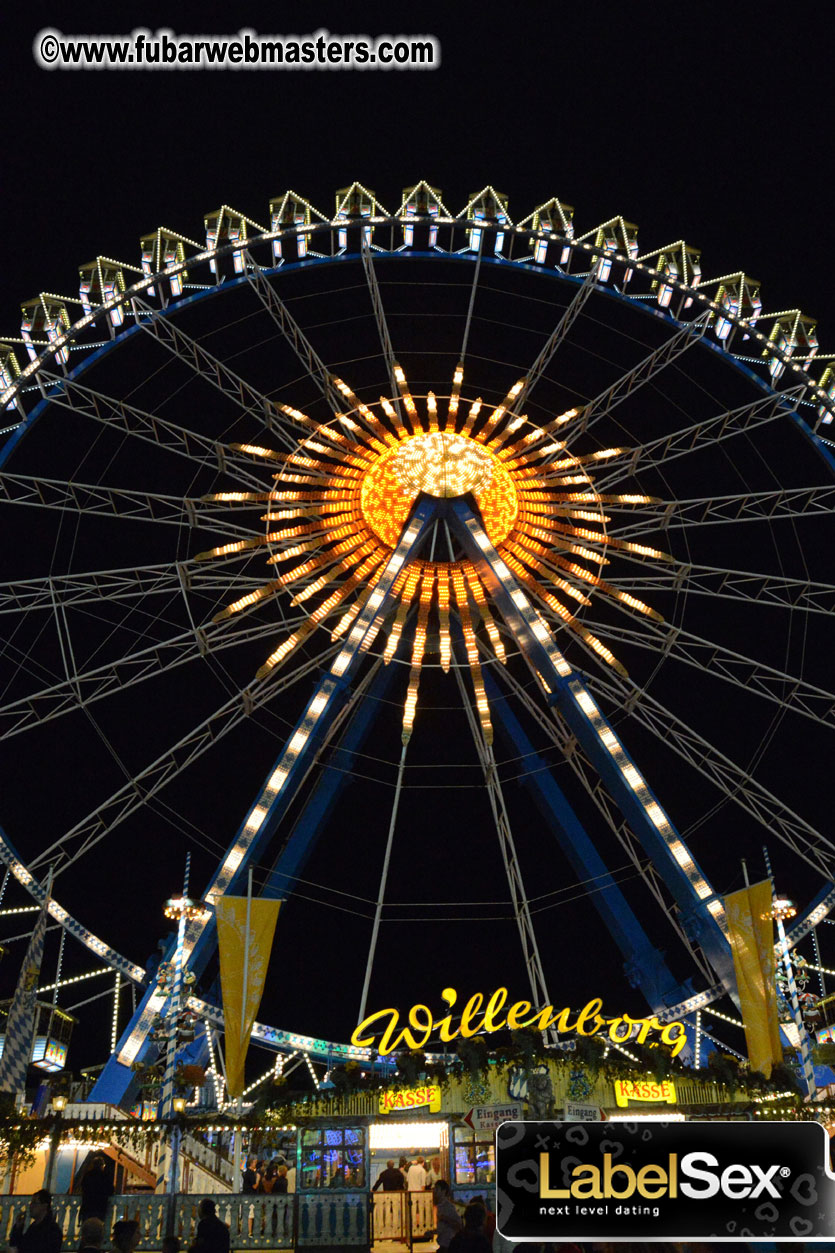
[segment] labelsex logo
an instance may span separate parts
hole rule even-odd
[[[681,1194],[695,1200],[708,1200],[720,1193],[731,1199],[755,1198],[765,1196],[778,1200],[781,1194],[773,1181],[780,1169],[779,1163],[764,1168],[757,1164],[731,1163],[719,1172],[719,1161],[712,1152],[691,1152],[679,1160],[679,1153],[669,1153],[665,1166],[649,1163],[636,1170],[627,1164],[614,1165],[612,1154],[604,1153],[602,1170],[593,1164],[582,1164],[572,1167],[570,1188],[551,1187],[550,1155],[544,1151],[540,1156],[540,1196],[544,1199],[627,1199],[637,1193],[646,1199],[655,1199],[664,1196],[674,1198]]]
[[[496,1142],[497,1228],[511,1241],[557,1241],[561,1243],[657,1239],[675,1242],[722,1240],[832,1240],[835,1235],[835,1176],[829,1172],[828,1138],[821,1124],[810,1122],[654,1122],[637,1117],[618,1122],[505,1122],[498,1128]]]

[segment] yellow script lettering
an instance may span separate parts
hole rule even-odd
[[[673,1057],[677,1056],[684,1046],[686,1042],[686,1031],[682,1022],[674,1021],[665,1025],[662,1031],[661,1037],[662,1043],[672,1046],[671,1053]]]
[[[475,993],[466,1004],[462,1014],[460,1028],[461,1035],[465,1037],[472,1037],[483,1029],[483,1023],[476,1022],[471,1026],[471,1019],[477,1016],[481,1010],[484,996],[480,993]]]
[[[446,1042],[452,1042],[459,1034],[457,1029],[453,1029],[451,1025],[451,1015],[449,1014],[441,1019],[435,1024],[435,1028],[439,1031],[441,1041]],[[455,1005],[458,996],[457,991],[453,988],[444,988],[441,994],[442,999],[446,1002],[450,1009]]]
[[[506,988],[500,987],[491,996],[486,1007],[484,1015],[484,1030],[488,1032],[498,1031],[505,1025],[504,1020],[497,1022],[494,1015],[500,1012],[508,996],[508,992]]]
[[[374,1042],[374,1035],[362,1035],[375,1023],[389,1016],[389,1023],[381,1038],[378,1051],[383,1056],[392,1050],[391,1038],[399,1023],[399,1012],[392,1008],[379,1011],[367,1017],[355,1029],[351,1037],[351,1043],[357,1047],[372,1047]]]
[[[428,1040],[432,1030],[433,1017],[428,1007],[419,1004],[412,1007],[409,1013],[409,1022],[411,1026],[423,1032],[420,1038],[414,1035],[408,1027],[404,1028],[393,1044],[384,1050],[381,1043],[379,1051],[382,1055],[404,1046],[416,1050],[422,1048]]]
[[[602,1000],[597,996],[586,1003],[572,1023],[572,1010],[566,1007],[557,1010],[551,1004],[535,1010],[529,1001],[520,1001],[508,1007],[505,1020],[501,1016],[508,998],[508,988],[498,987],[484,1005],[485,995],[477,992],[470,997],[463,1009],[459,1027],[453,1027],[452,1013],[448,1012],[435,1023],[428,1006],[417,1004],[408,1013],[408,1026],[400,1030],[399,1011],[394,1008],[384,1009],[368,1016],[352,1033],[351,1044],[363,1048],[373,1047],[376,1030],[382,1031],[378,1046],[378,1053],[384,1056],[403,1046],[414,1049],[425,1048],[434,1031],[443,1043],[450,1043],[459,1036],[471,1037],[481,1032],[491,1033],[503,1029],[534,1028],[542,1032],[554,1026],[558,1033],[576,1032],[579,1036],[591,1036],[606,1027],[609,1038],[616,1043],[628,1042],[637,1026],[637,1042],[643,1044],[656,1031],[661,1032],[661,1043],[670,1047],[673,1058],[680,1053],[687,1041],[683,1023],[676,1021],[662,1025],[656,1016],[633,1018],[627,1013],[615,1018],[602,1017]],[[450,1012],[456,1004],[459,996],[455,988],[447,987],[440,993]]]
[[[602,1008],[602,999],[594,998],[585,1005],[579,1013],[575,1029],[579,1035],[590,1036],[596,1033],[604,1023],[604,1019],[599,1015]],[[589,1030],[586,1025],[590,1020],[592,1024]]]
[[[525,1019],[524,1015],[530,1014],[531,1006],[530,1002],[525,1001],[521,1001],[514,1004],[508,1012],[507,1019],[507,1027],[512,1030],[528,1026],[534,1022],[539,1015],[535,1015],[533,1019]]]

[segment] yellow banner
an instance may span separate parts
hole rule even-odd
[[[216,913],[224,1017],[227,1091],[232,1098],[242,1094],[244,1083],[244,1066],[252,1028],[260,1005],[281,900],[251,899],[249,935],[247,935],[247,898],[224,896],[217,902]],[[246,1005],[243,1004],[245,965],[246,969]]]
[[[773,1064],[781,1062],[783,1056],[779,1033],[775,983],[775,967],[772,910],[772,886],[769,879],[724,897],[724,901],[750,1067],[770,1077]]]

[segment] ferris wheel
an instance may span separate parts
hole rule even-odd
[[[306,982],[353,981],[362,1019],[394,924],[437,928],[463,982],[497,960],[449,939],[501,907],[502,969],[527,982],[533,1005],[554,1002],[564,969],[590,953],[619,965],[661,1021],[683,1015],[692,1026],[735,989],[722,898],[765,845],[777,879],[802,904],[787,943],[815,939],[810,968],[825,971],[816,932],[835,903],[835,856],[822,780],[835,714],[828,630],[835,597],[831,576],[835,378],[812,321],[797,309],[767,313],[756,282],[742,272],[707,278],[698,250],[681,241],[640,252],[637,227],[620,217],[581,231],[571,207],[555,197],[514,223],[506,196],[487,186],[455,214],[424,181],[406,190],[393,214],[361,183],[338,191],[332,216],[291,191],[272,200],[267,227],[226,206],[205,216],[205,243],[162,227],[143,238],[136,266],[102,257],[80,268],[78,297],[43,294],[24,304],[21,331],[0,344],[6,441],[0,452],[0,498],[5,514],[1,733],[6,745],[2,852],[10,881],[41,900],[48,866],[54,867],[54,922],[137,991],[120,1018],[97,1097],[124,1100],[134,1064],[151,1054],[166,984],[141,964],[154,944],[154,909],[187,849],[206,880],[203,910],[186,926],[185,957],[204,987],[191,1012],[219,1027],[223,1018],[208,989],[217,947],[212,905],[255,871],[257,891],[310,904],[290,951],[307,948]],[[353,1050],[282,1022],[254,1032],[267,1046],[325,1059]],[[409,902],[391,900],[399,861],[417,887]],[[488,869],[498,884],[489,901],[464,897],[468,874],[481,893]],[[364,951],[336,924],[347,913]],[[321,960],[347,947],[348,964]]]

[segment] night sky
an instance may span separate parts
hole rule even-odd
[[[139,264],[138,237],[161,224],[200,241],[204,214],[224,202],[266,224],[269,199],[290,187],[330,213],[334,191],[358,178],[394,210],[403,188],[425,177],[455,213],[485,182],[508,194],[514,221],[555,195],[575,207],[578,234],[618,214],[639,225],[641,252],[679,238],[700,247],[706,278],[742,269],[761,281],[765,311],[796,307],[819,319],[822,352],[835,343],[835,313],[828,242],[832,35],[825,11],[807,4],[786,11],[754,4],[545,6],[495,11],[461,2],[443,16],[427,6],[253,5],[212,17],[203,5],[51,7],[38,3],[7,17],[0,53],[3,279],[0,330],[19,336],[19,302],[42,291],[76,294],[78,265],[100,254]],[[429,677],[394,849],[388,901],[410,903],[382,927],[369,1009],[433,999],[450,983],[466,993],[507,982],[516,998],[526,989],[500,858],[453,684],[434,672]],[[344,1041],[356,1018],[391,803],[404,675],[395,675],[356,769],[304,872],[305,882],[281,915],[262,1019],[289,1029]],[[201,891],[294,722],[290,699],[261,714],[166,796],[168,807],[137,815],[68,876],[57,898],[118,949],[142,965],[164,933],[160,904],[180,887],[185,851],[194,853],[193,893]],[[228,654],[221,666],[192,665],[97,707],[95,721],[74,716],[3,745],[0,823],[27,856],[49,843],[165,743],[208,712],[264,658],[264,640]],[[443,63],[436,72],[41,72],[31,59],[32,38],[45,25],[73,33],[127,33],[138,25],[194,33],[235,31],[436,34]],[[512,748],[498,741],[514,822],[553,1001],[578,1005],[597,992],[616,1010],[642,1006],[620,972],[618,955],[549,839],[514,767]],[[664,680],[717,745],[758,763],[759,776],[826,831],[828,738],[813,721],[788,718],[772,730],[770,705],[734,723],[733,692],[683,669]],[[662,801],[668,805],[721,892],[741,886],[740,856],[758,859],[763,834],[729,806],[715,816],[699,785],[654,738],[635,728],[629,744]],[[165,492],[177,489],[162,455],[94,442],[82,421],[70,417],[21,446],[19,473],[82,477],[116,465],[110,481]],[[113,544],[112,535],[4,508],[2,579],[79,568]],[[826,688],[832,681],[823,619],[789,633],[766,613],[752,621],[721,606],[698,605],[694,629],[715,630],[725,644],[756,638],[764,658]],[[834,582],[830,530],[798,528],[783,553],[769,536],[716,543],[711,560]],[[549,326],[548,313],[519,301],[496,272],[478,310],[485,358],[530,361]],[[364,383],[366,324],[348,327],[356,297],[318,277],[289,289],[300,300],[308,292],[321,353]],[[287,352],[250,340],[249,307],[234,297],[221,332],[196,314],[191,329],[241,370],[292,393],[297,369]],[[445,365],[421,356],[420,329],[410,324],[405,279],[395,262],[386,272],[393,339],[410,355],[415,378],[444,380]],[[740,473],[780,482],[823,482],[810,454],[784,465],[787,445],[766,440]],[[164,632],[165,624],[138,615],[127,624],[106,609],[72,625],[80,655],[93,659],[118,630]],[[71,1067],[103,1061],[109,1049],[109,1008],[99,1001],[78,1029]],[[735,400],[724,369],[709,362],[701,379],[669,386],[668,405]],[[35,631],[4,650],[2,682],[16,695],[18,646],[54,669],[57,643]],[[613,312],[614,330],[599,330],[599,354],[624,362],[647,329]],[[575,392],[595,393],[591,357],[566,363],[567,377],[538,399],[544,410]],[[804,904],[821,882],[781,852],[769,845],[784,886]],[[470,271],[450,266],[438,315],[455,319],[466,306]],[[128,528],[113,566],[184,555],[182,536],[152,557]],[[640,891],[634,900],[655,943],[675,945],[656,905]],[[133,379],[138,404],[162,403],[177,378]],[[515,378],[487,364],[474,388],[497,393]],[[2,963],[2,995],[12,995],[20,942]],[[65,973],[91,970],[90,956],[67,945]],[[501,320],[530,328],[510,344],[501,339]],[[635,673],[647,680],[653,659],[634,651]],[[101,385],[120,382],[117,362],[102,366]],[[623,851],[605,847],[613,868],[625,867]],[[567,769],[536,743],[561,780]],[[702,496],[697,469],[683,491]],[[54,969],[56,935],[44,969]],[[6,905],[26,903],[10,888]]]

